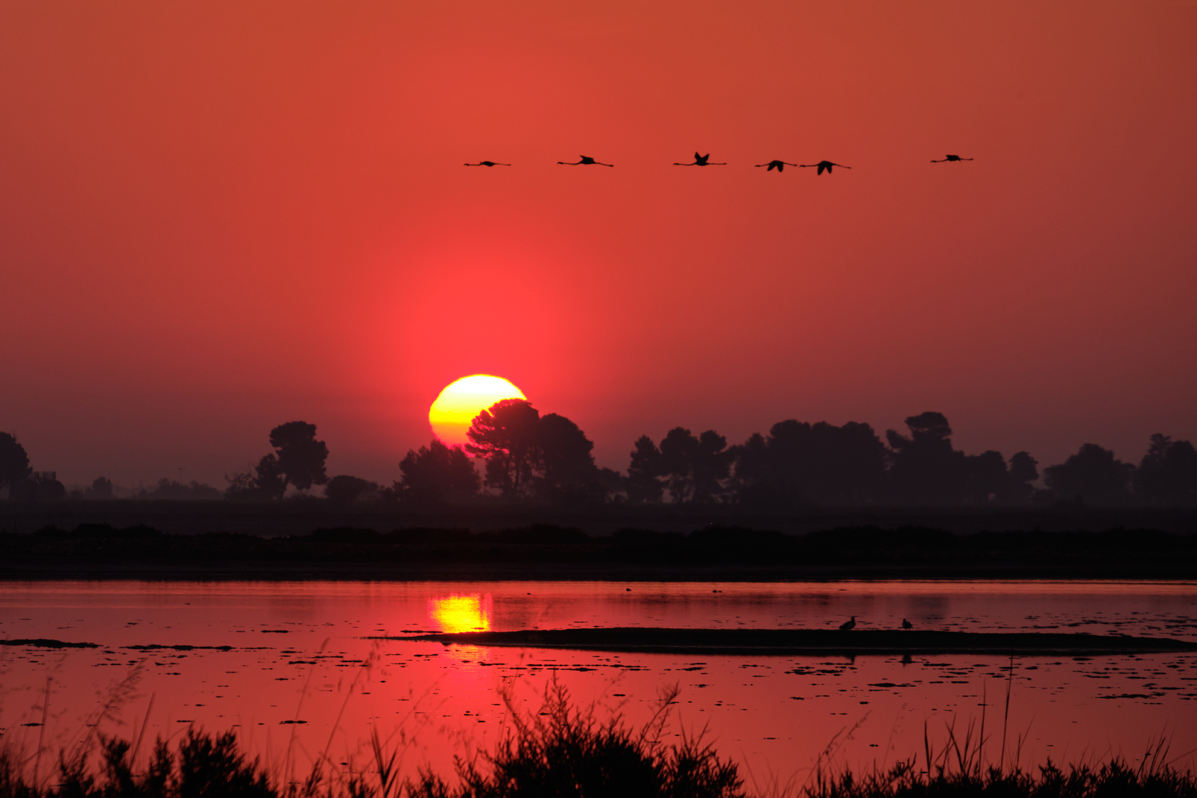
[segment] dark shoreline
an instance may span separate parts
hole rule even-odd
[[[904,527],[934,528],[961,535],[989,531],[1036,532],[1097,531],[1115,528],[1156,530],[1177,534],[1197,533],[1197,507],[1039,505],[933,506],[903,505],[810,506],[782,512],[764,512],[734,505],[613,504],[607,505],[554,505],[484,501],[454,507],[426,508],[385,504],[338,507],[319,499],[296,499],[275,503],[114,499],[25,502],[0,500],[0,533],[28,534],[49,526],[71,529],[81,524],[108,524],[118,528],[144,524],[171,535],[244,534],[266,537],[305,535],[319,528],[349,527],[384,532],[399,528],[462,529],[485,532],[541,525],[575,529],[598,538],[629,528],[666,533],[688,533],[699,528],[714,526],[775,530],[792,536],[829,529],[872,526],[892,530]]]
[[[928,526],[872,526],[834,527],[792,535],[777,529],[706,524],[681,533],[626,526],[609,535],[591,535],[579,528],[542,524],[478,531],[462,528],[407,527],[381,531],[366,527],[321,527],[307,533],[271,537],[239,533],[176,534],[141,524],[125,527],[85,522],[72,528],[48,526],[31,533],[0,533],[0,580],[65,579],[211,580],[540,581],[763,581],[1048,579],[1197,580],[1197,534],[1179,534],[1151,528],[1112,528],[1097,532],[1022,530],[964,533]]]
[[[394,641],[438,642],[444,645],[490,646],[620,652],[716,655],[724,654],[770,656],[841,656],[915,654],[992,654],[1006,656],[1049,656],[1181,652],[1197,652],[1197,641],[1123,636],[1103,636],[1081,633],[985,633],[917,630],[740,629],[692,629],[631,627],[623,628],[578,628],[492,632],[438,633],[404,636],[379,636],[366,639]]]
[[[1192,568],[1096,568],[979,566],[975,567],[905,567],[859,566],[814,567],[786,566],[650,566],[590,565],[505,562],[492,564],[464,563],[365,564],[361,563],[286,563],[272,564],[231,562],[179,564],[167,563],[79,562],[73,563],[0,563],[0,582],[51,581],[235,582],[240,581],[288,582],[325,581],[410,582],[540,582],[545,581],[762,583],[868,581],[1072,581],[1191,582],[1197,578]]]

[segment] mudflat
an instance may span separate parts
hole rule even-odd
[[[442,633],[380,637],[370,639],[434,642],[450,645],[488,646],[656,653],[764,655],[866,655],[980,653],[1021,656],[1077,655],[1197,651],[1197,642],[1163,638],[1094,635],[1082,633],[985,633],[909,630],[744,629],[695,629],[630,627],[622,628],[579,628],[493,632]]]

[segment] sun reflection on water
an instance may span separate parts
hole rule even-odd
[[[493,602],[490,594],[474,594],[470,595],[453,595],[439,598],[433,597],[428,600],[429,618],[442,632],[451,633],[489,631],[491,627],[491,619]]]

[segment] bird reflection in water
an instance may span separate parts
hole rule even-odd
[[[440,598],[429,598],[428,603],[430,620],[444,633],[453,633],[487,631],[491,630],[491,620],[493,603],[491,595],[472,594],[474,595],[452,595]]]

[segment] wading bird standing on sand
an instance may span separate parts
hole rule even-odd
[[[964,161],[971,161],[975,159],[971,158],[963,158],[957,155],[948,154],[944,159],[938,160],[931,160],[931,163],[957,162]]]
[[[913,628],[913,625],[904,617],[901,625],[903,630],[909,630]]]
[[[676,162],[672,165],[691,166],[726,165],[726,163],[709,163],[710,154],[702,155],[697,152],[694,153],[695,161],[692,163],[682,163]]]
[[[511,166],[511,164],[505,163],[501,163],[485,160],[478,163],[467,163],[463,165],[468,166],[483,166],[487,167],[500,166]]]
[[[849,631],[855,628],[856,624],[855,620],[855,616],[852,616],[850,620],[840,625],[839,629],[842,631]]]
[[[757,164],[756,167],[767,167],[767,171],[771,171],[775,169],[780,173],[784,171],[784,166],[798,166],[798,164],[790,163],[775,159],[765,164]]]
[[[602,166],[613,167],[613,164],[597,162],[594,158],[582,155],[579,162],[558,162],[559,165],[598,165]]]
[[[802,168],[813,168],[817,167],[817,175],[822,175],[824,171],[831,173],[833,167],[838,167],[846,169],[851,169],[851,167],[828,161],[829,160],[823,160],[815,164],[810,164],[798,165]]]

